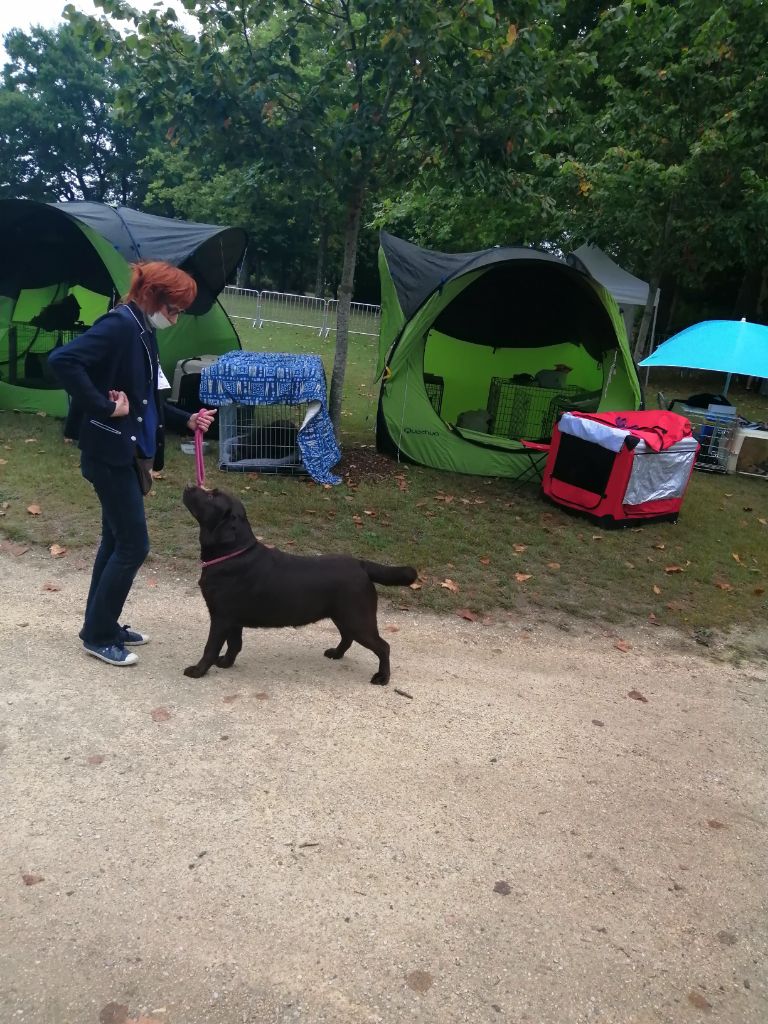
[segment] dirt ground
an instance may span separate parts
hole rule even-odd
[[[237,666],[192,682],[180,670],[199,657],[207,619],[194,579],[147,569],[137,581],[125,619],[154,636],[136,667],[116,670],[84,656],[76,636],[88,580],[86,568],[31,551],[19,557],[2,553],[0,724],[0,1013],[1,1024],[367,1024],[507,1022],[511,1024],[672,1024],[706,1018],[730,1024],[763,1024],[768,1018],[767,820],[768,675],[764,661],[738,664],[679,635],[649,626],[619,632],[528,615],[487,626],[382,607],[379,621],[392,646],[393,681],[387,689],[368,685],[375,659],[355,646],[341,663],[322,658],[332,627],[249,633]]]

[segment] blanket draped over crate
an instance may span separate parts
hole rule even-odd
[[[323,365],[319,356],[281,353],[255,353],[234,351],[219,357],[215,363],[202,369],[200,384],[200,400],[204,404],[216,407],[232,404],[249,405],[307,405],[308,411],[298,431],[297,444],[306,470],[316,482],[334,484],[341,482],[341,478],[331,471],[341,457],[328,412],[326,382]]]

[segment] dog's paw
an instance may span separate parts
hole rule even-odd
[[[385,677],[382,673],[378,672],[371,677],[370,683],[374,685],[388,685],[389,681],[389,676]]]
[[[231,667],[234,663],[235,658],[228,655],[222,655],[217,658],[215,662],[217,667],[226,669]]]
[[[324,656],[330,659],[337,660],[342,658],[344,654],[338,653],[337,648],[329,648],[324,651]]]
[[[193,678],[200,678],[205,674],[205,670],[200,668],[198,665],[193,665],[184,669],[183,674],[188,677]]]

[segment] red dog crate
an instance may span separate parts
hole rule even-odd
[[[631,411],[600,413],[564,413],[555,427],[543,476],[542,489],[545,496],[558,505],[586,514],[605,526],[625,527],[642,522],[666,520],[676,522],[700,446],[691,435],[691,424],[684,417],[664,411]]]

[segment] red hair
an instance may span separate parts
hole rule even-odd
[[[187,309],[195,299],[197,292],[197,285],[194,279],[184,271],[168,263],[159,261],[133,263],[130,289],[124,301],[134,301],[148,313],[157,312],[161,306],[168,305],[175,306],[181,309]]]

